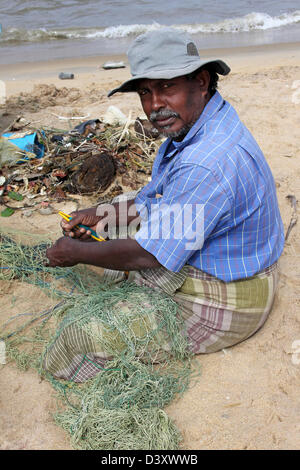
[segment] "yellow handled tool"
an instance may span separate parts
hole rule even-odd
[[[75,226],[76,228],[80,227],[90,231],[91,233],[91,237],[96,240],[99,241],[107,241],[103,238],[98,236],[96,232],[89,227],[82,224],[80,224]],[[67,221],[73,220],[71,219],[73,218],[69,215],[61,211],[59,211],[59,215]]]
[[[76,227],[82,227],[86,229],[87,230],[91,231],[91,237],[98,241],[106,241],[104,238],[100,237],[98,237],[97,233],[93,230],[91,229],[87,226],[80,224],[75,226]],[[67,221],[69,221],[73,218],[71,216],[61,211],[59,211],[59,215]],[[126,277],[128,280],[129,271],[124,271]]]

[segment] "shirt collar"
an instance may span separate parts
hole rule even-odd
[[[194,137],[199,130],[203,127],[206,122],[210,119],[219,111],[222,106],[224,102],[223,98],[217,90],[213,96],[206,105],[199,118],[182,141],[177,142],[169,138],[164,142],[161,148],[162,153],[166,152],[172,140],[172,151],[164,155],[167,159],[173,156],[175,152],[179,151],[187,145]]]

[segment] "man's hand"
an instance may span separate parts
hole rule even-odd
[[[96,216],[96,208],[89,208],[91,209],[86,209],[79,211],[73,212],[70,214],[73,219],[68,222],[62,219],[61,225],[64,235],[73,238],[79,238],[83,241],[90,238],[91,232],[83,228],[75,228],[76,225],[82,224],[87,226],[96,231],[97,225],[100,221],[102,217]]]
[[[90,240],[91,231],[82,228],[75,228],[75,226],[81,224],[89,227],[96,232],[98,236],[107,239],[108,235],[108,227],[116,228],[120,225],[125,226],[134,221],[139,219],[139,215],[136,208],[133,200],[112,204],[102,204],[98,207],[86,209],[71,213],[72,220],[68,222],[64,220],[61,221],[61,225],[64,235],[73,238],[80,239],[81,241]]]
[[[62,267],[67,267],[76,265],[79,261],[77,256],[78,250],[77,241],[72,239],[68,237],[61,237],[49,248],[47,249],[46,254],[49,260],[49,264],[46,266],[53,267],[57,266]]]

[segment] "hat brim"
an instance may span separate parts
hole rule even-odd
[[[126,81],[120,86],[110,91],[107,96],[109,97],[118,92],[131,92],[135,91],[136,83],[138,80],[145,79],[170,79],[186,75],[195,71],[205,65],[212,65],[215,69],[216,73],[223,75],[227,75],[230,71],[230,67],[223,61],[218,59],[219,60],[213,60],[207,61],[199,60],[195,61],[187,67],[178,69],[166,70],[153,71],[146,74],[136,76]]]

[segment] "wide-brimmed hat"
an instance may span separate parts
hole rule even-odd
[[[132,78],[126,81],[120,86],[112,90],[108,94],[108,98],[117,92],[126,92],[135,91],[137,81],[143,79],[170,79],[189,74],[195,71],[201,67],[210,64],[218,74],[227,75],[230,71],[228,65],[221,60],[217,59],[204,60],[200,58],[196,45],[185,32],[172,28],[164,28],[153,31],[141,35],[137,37],[128,51],[128,58],[131,70]]]

